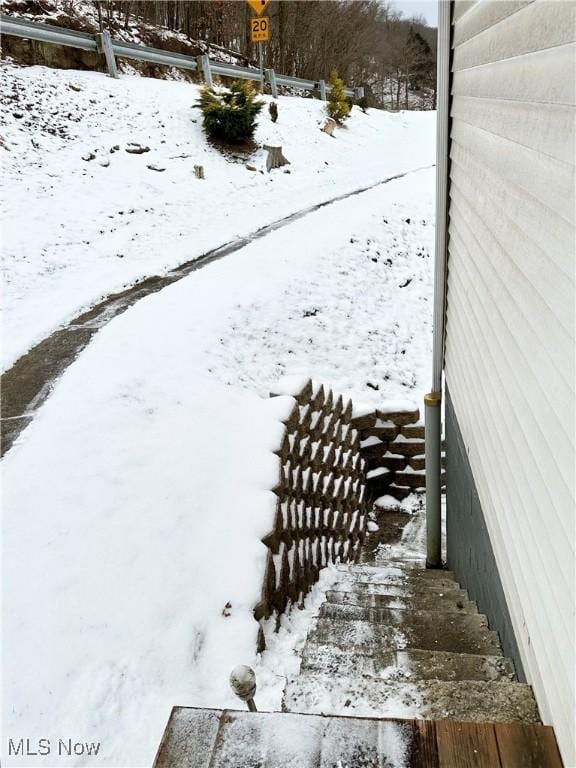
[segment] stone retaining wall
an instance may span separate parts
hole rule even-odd
[[[270,396],[289,395],[295,399],[291,414],[284,420],[284,431],[277,453],[279,460],[278,485],[273,489],[277,496],[275,519],[270,533],[263,538],[268,553],[260,601],[253,612],[257,620],[279,617],[291,605],[300,603],[318,578],[321,568],[336,562],[358,562],[365,535],[367,517],[373,500],[385,494],[400,499],[425,488],[424,429],[418,409],[401,409],[388,405],[354,414],[353,403],[308,379],[282,381]],[[258,651],[265,647],[263,630],[259,632]]]
[[[367,495],[370,501],[384,495],[391,495],[400,501],[411,493],[425,490],[425,454],[424,425],[420,420],[420,413],[418,409],[404,409],[385,405],[354,416],[352,423],[360,433],[360,452],[366,463],[366,475]],[[441,480],[445,485],[445,474]],[[442,461],[444,467],[445,459],[443,454]]]
[[[365,461],[360,454],[360,436],[352,421],[353,405],[309,380],[293,385],[294,392],[284,386],[280,391],[271,392],[271,396],[291,394],[296,402],[289,417],[284,421],[285,429],[282,441],[277,453],[280,459],[279,482],[274,490],[278,498],[275,520],[271,531],[263,540],[269,549],[261,598],[255,610],[257,620],[281,615],[290,604],[301,602],[319,576],[320,569],[331,563],[357,561],[364,538],[368,510],[365,483]],[[260,652],[264,647],[264,636],[261,630],[258,644]]]

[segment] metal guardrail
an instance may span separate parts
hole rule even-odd
[[[322,100],[326,100],[330,87],[324,80],[309,80],[278,74],[272,69],[267,69],[263,72],[253,67],[244,67],[224,62],[212,60],[206,55],[195,57],[132,43],[112,39],[107,31],[94,35],[0,14],[0,33],[57,45],[61,45],[104,54],[110,76],[117,78],[116,57],[132,59],[200,72],[207,85],[212,85],[212,75],[269,83],[272,95],[276,98],[278,86],[290,87],[308,91],[318,91]],[[357,99],[364,95],[364,88],[345,88],[346,97]]]

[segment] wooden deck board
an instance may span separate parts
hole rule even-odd
[[[436,721],[435,726],[438,748],[439,768],[499,768],[500,762],[497,743],[493,725],[482,723],[465,723],[446,720],[447,721]]]
[[[419,768],[438,768],[438,751],[435,726],[434,721],[420,720],[413,720],[414,724],[419,736],[419,752],[418,756],[419,764]]]
[[[562,768],[562,761],[558,749],[553,729],[548,726],[520,726],[514,723],[499,725],[495,730],[502,768]]]

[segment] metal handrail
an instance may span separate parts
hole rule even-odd
[[[0,33],[32,40],[105,53],[110,76],[116,77],[115,57],[133,59],[201,72],[205,81],[211,85],[211,74],[262,82],[262,72],[257,68],[241,66],[209,59],[208,56],[196,57],[141,45],[112,39],[107,32],[93,35],[48,24],[16,18],[0,13]],[[277,85],[309,91],[319,91],[323,100],[331,87],[323,80],[312,80],[277,74],[269,68],[266,72],[266,81],[270,84],[273,95],[277,95]],[[359,98],[364,95],[364,88],[345,88],[346,97]]]

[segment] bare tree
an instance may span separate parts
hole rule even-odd
[[[347,84],[365,86],[375,104],[399,110],[401,97],[404,92],[404,106],[409,105],[409,93],[416,88],[433,88],[435,77],[435,32],[426,27],[422,19],[404,20],[387,1],[377,0],[272,0],[267,11],[271,18],[271,38],[265,49],[265,63],[279,72],[311,79],[326,78],[336,68]],[[250,40],[249,23],[251,13],[246,3],[234,0],[132,0],[117,1],[97,0],[95,4],[101,29],[105,12],[108,25],[117,24],[127,30],[132,22],[144,21],[154,26],[162,26],[182,32],[192,41],[203,41],[208,45],[231,49],[253,64],[256,51]],[[429,56],[422,55],[427,45]]]

